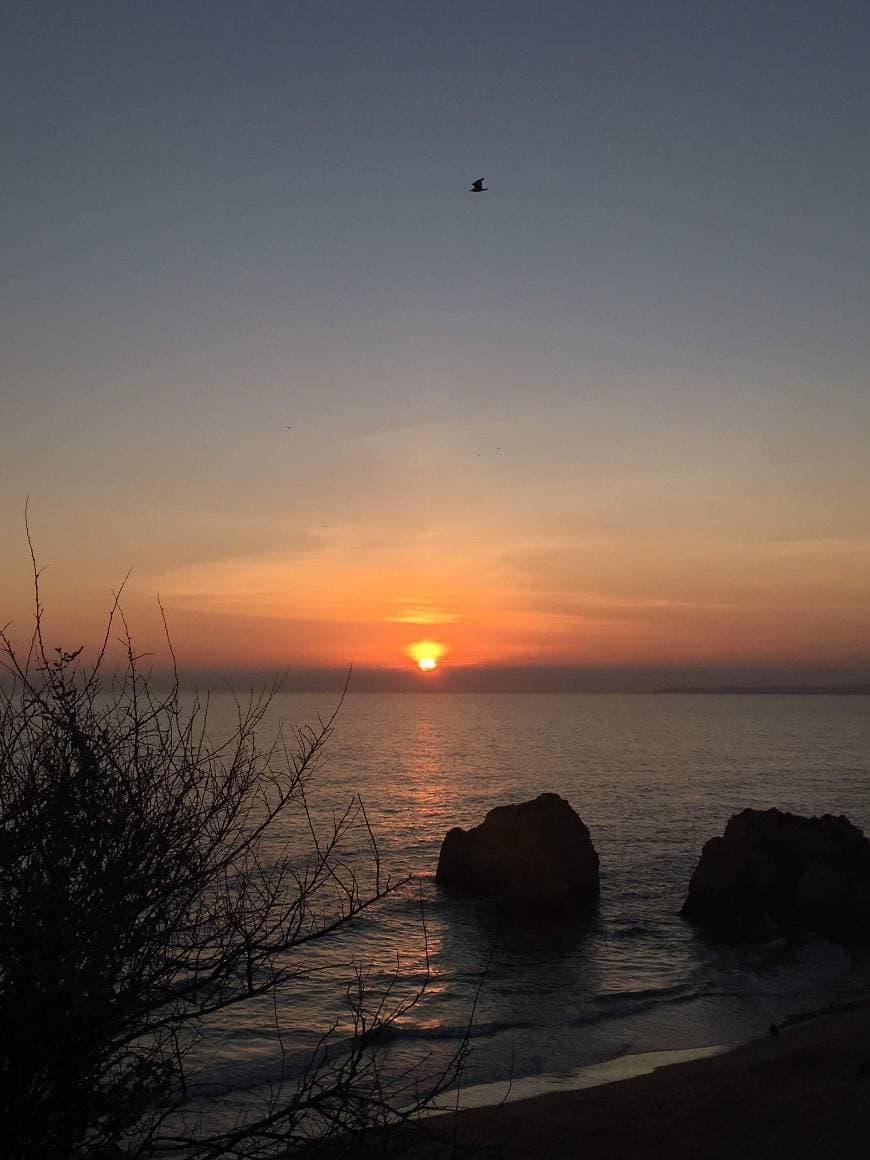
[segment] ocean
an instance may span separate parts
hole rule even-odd
[[[208,1036],[200,1078],[203,1094],[268,1084],[277,1066],[275,1020],[291,1071],[341,1013],[354,965],[365,968],[373,994],[393,983],[395,996],[412,994],[429,975],[422,997],[399,1018],[383,1041],[390,1069],[410,1066],[428,1056],[435,1065],[457,1049],[474,1010],[465,1086],[490,1100],[545,1084],[574,1083],[585,1073],[628,1074],[633,1058],[706,1048],[756,1037],[789,1014],[856,998],[870,985],[870,950],[805,931],[766,929],[740,939],[707,937],[678,915],[703,843],[744,807],[775,807],[807,815],[844,814],[866,831],[870,821],[870,698],[861,696],[350,694],[341,708],[325,758],[308,792],[321,822],[359,793],[378,841],[384,872],[412,877],[407,885],[332,939],[311,946],[302,961],[307,976],[272,1003],[226,1013]],[[434,880],[441,840],[452,825],[475,826],[493,806],[531,799],[546,790],[565,796],[586,823],[600,858],[602,898],[591,922],[547,933],[506,926],[495,903],[451,897]],[[301,724],[332,714],[337,697],[278,694],[257,734],[265,744],[282,721]],[[211,697],[209,728],[216,737],[229,730],[235,710],[228,693]]]

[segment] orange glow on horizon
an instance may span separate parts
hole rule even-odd
[[[436,540],[366,549],[350,533],[336,532],[332,539],[299,555],[265,552],[196,561],[132,578],[125,592],[125,611],[139,647],[163,657],[163,626],[153,596],[160,592],[182,669],[202,668],[223,673],[324,667],[414,671],[421,690],[456,669],[565,666],[599,667],[700,664],[856,666],[870,650],[870,610],[865,599],[870,565],[870,537],[777,541],[735,539],[733,543],[691,536],[621,537],[592,545],[566,537],[514,544],[512,554],[457,535]],[[61,569],[44,575],[45,627],[54,642],[72,647],[101,638],[112,571],[98,560],[89,573],[67,579]],[[1,612],[25,649],[32,618],[28,560],[13,562]]]

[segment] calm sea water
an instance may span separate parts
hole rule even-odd
[[[633,1053],[701,1047],[755,1036],[789,1013],[853,996],[870,982],[869,951],[806,933],[771,930],[741,942],[708,940],[685,923],[678,913],[702,845],[740,808],[774,806],[803,814],[842,813],[866,830],[870,824],[870,698],[828,696],[350,695],[342,708],[326,760],[311,791],[320,816],[362,794],[388,870],[415,875],[413,883],[339,936],[308,953],[309,977],[281,998],[278,1015],[289,1058],[298,1060],[339,1013],[351,962],[371,965],[371,987],[385,986],[398,961],[398,988],[413,989],[424,977],[427,946],[431,981],[421,1000],[398,1021],[388,1042],[393,1065],[402,1066],[431,1052],[436,1060],[453,1051],[466,1027],[484,968],[472,1033],[470,1084],[563,1073]],[[543,791],[556,791],[568,799],[589,828],[601,861],[602,891],[598,915],[588,926],[547,937],[504,927],[494,905],[448,897],[433,881],[441,840],[451,825],[475,826],[493,806],[532,798]],[[275,1064],[275,1013],[270,1005],[229,1016],[209,1043],[211,1075],[222,1084],[265,1082]],[[283,694],[275,699],[261,733],[265,742],[281,721],[303,723],[334,709],[334,698]],[[209,721],[216,735],[232,721],[231,699],[213,697]]]

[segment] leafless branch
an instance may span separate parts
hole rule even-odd
[[[392,1127],[413,1125],[434,1096],[457,1085],[468,1041],[445,1066],[430,1068],[426,1060],[398,1075],[387,1065],[386,1031],[404,1018],[427,989],[430,968],[425,916],[420,912],[426,969],[421,984],[406,991],[398,960],[391,978],[378,988],[369,967],[355,963],[346,1022],[335,1022],[298,1071],[289,1068],[279,997],[325,968],[310,961],[315,949],[408,882],[386,876],[376,836],[363,800],[357,796],[324,827],[311,808],[312,781],[348,690],[350,673],[335,711],[315,726],[281,731],[265,747],[256,739],[277,688],[236,703],[236,727],[220,742],[210,740],[207,698],[183,701],[163,604],[159,604],[175,676],[168,694],[150,687],[121,606],[123,583],[114,597],[103,642],[88,668],[73,651],[46,651],[37,561],[25,513],[34,582],[35,622],[29,650],[20,659],[5,628],[0,630],[0,654],[13,683],[0,689],[0,1027],[0,1114],[12,1158],[101,1160],[121,1145],[138,1158],[178,1154],[203,1160],[285,1157],[290,1149],[323,1149],[332,1156],[403,1140]],[[250,1009],[270,996],[279,1064],[261,1104],[243,1099],[232,1127],[217,1127],[198,1105],[192,1078],[214,1019],[236,1009]],[[121,624],[125,668],[110,680],[102,680],[112,625]]]

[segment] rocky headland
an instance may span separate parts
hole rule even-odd
[[[870,844],[862,831],[843,816],[805,817],[772,809],[763,811],[747,809],[729,818],[723,835],[706,841],[681,913],[692,922],[708,923],[769,917],[778,922],[825,930],[870,934]]]

